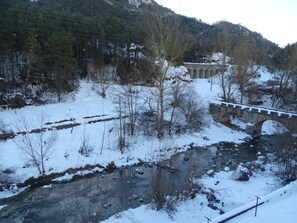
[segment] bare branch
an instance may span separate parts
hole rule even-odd
[[[57,143],[58,139],[57,133],[55,131],[47,132],[43,131],[45,123],[45,115],[41,114],[38,118],[37,122],[40,128],[38,133],[31,133],[30,130],[32,126],[27,121],[23,116],[19,123],[18,130],[24,132],[24,134],[14,139],[14,141],[27,161],[35,166],[38,170],[41,175],[45,175],[45,162],[52,154],[54,150],[54,145]]]

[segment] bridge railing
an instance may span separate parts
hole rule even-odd
[[[215,104],[220,106],[225,107],[231,108],[244,110],[245,109],[249,111],[263,114],[279,116],[286,117],[288,118],[295,117],[297,118],[297,113],[296,113],[292,111],[288,112],[286,111],[273,109],[271,108],[267,108],[259,106],[254,106],[246,105],[231,103],[215,101],[210,101],[210,104]]]

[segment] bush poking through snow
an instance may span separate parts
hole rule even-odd
[[[82,155],[86,157],[89,157],[90,156],[90,152],[94,151],[93,150],[93,148],[94,147],[90,146],[89,142],[89,138],[90,137],[86,136],[85,131],[85,124],[84,126],[83,135],[82,144],[79,149],[78,152]]]
[[[13,181],[14,183],[15,179],[13,179],[10,175],[14,173],[14,171],[10,169],[1,170],[0,168],[0,192],[11,188],[13,185]]]
[[[82,144],[79,149],[78,152],[82,155],[86,157],[89,157],[90,155],[90,151],[91,153],[93,151],[93,147],[89,145],[89,137],[85,136],[84,135],[82,142]]]
[[[183,94],[180,108],[184,116],[187,123],[197,127],[200,127],[202,123],[202,119],[205,112],[205,109],[203,101],[195,91],[191,88],[187,88],[185,93]]]
[[[11,131],[7,129],[8,127],[9,126],[0,119],[0,134],[5,134],[11,132]]]

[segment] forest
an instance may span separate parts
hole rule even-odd
[[[154,12],[169,16],[178,16],[181,26],[191,34],[194,40],[189,50],[174,63],[179,66],[183,61],[194,62],[205,62],[206,55],[213,52],[223,52],[233,57],[243,45],[250,50],[250,58],[256,64],[265,65],[273,70],[292,70],[292,60],[297,44],[289,45],[283,49],[268,40],[240,25],[236,25],[223,21],[210,25],[196,19],[178,15],[156,3],[150,4],[143,4],[138,7],[131,5],[125,0],[117,1],[95,0],[40,0],[36,1],[22,0],[2,0],[0,6],[0,104],[14,106],[10,97],[18,97],[16,106],[20,106],[25,103],[21,98],[30,99],[32,103],[40,103],[39,96],[46,92],[53,92],[57,94],[57,99],[61,101],[61,94],[74,90],[77,86],[77,81],[82,78],[100,78],[100,73],[107,72],[101,68],[109,67],[109,80],[122,83],[135,82],[145,84],[151,84],[153,75],[148,46],[146,42],[147,28],[144,16],[146,12]],[[227,28],[230,42],[227,46],[222,47],[222,35]]]

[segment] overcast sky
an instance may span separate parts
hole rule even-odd
[[[180,14],[200,19],[204,22],[211,24],[218,21],[225,20],[236,24],[240,24],[246,27],[252,31],[255,31],[261,34],[266,38],[282,47],[288,44],[297,42],[297,0],[154,0],[163,6],[167,7]]]

